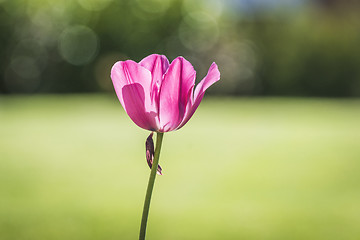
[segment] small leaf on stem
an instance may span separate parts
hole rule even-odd
[[[146,140],[146,157],[149,168],[151,169],[153,164],[154,154],[155,153],[154,144],[152,136],[153,136],[153,132],[151,132],[151,133]],[[158,165],[157,172],[158,175],[163,175],[162,173],[162,169],[160,165]]]

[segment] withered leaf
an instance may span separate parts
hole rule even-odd
[[[155,150],[154,147],[153,136],[153,132],[151,132],[151,133],[146,140],[145,147],[146,145],[146,157],[149,168],[151,169],[153,164]],[[157,172],[157,174],[162,175],[162,169],[160,165],[158,165]]]

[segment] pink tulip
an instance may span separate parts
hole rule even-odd
[[[114,64],[111,71],[111,76],[116,93],[119,100],[127,113],[134,123],[140,127],[151,131],[166,132],[176,130],[180,128],[186,124],[192,116],[199,105],[204,95],[207,88],[220,79],[220,73],[216,64],[212,63],[208,72],[204,79],[194,89],[196,73],[191,63],[182,57],[177,57],[170,65],[168,60],[165,55],[152,54],[137,63],[131,60],[124,61],[120,61]]]

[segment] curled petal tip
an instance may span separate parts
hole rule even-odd
[[[161,165],[158,165],[157,174],[159,175],[163,175],[162,170],[163,169],[159,166]]]

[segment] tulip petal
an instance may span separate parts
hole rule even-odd
[[[186,60],[182,57],[178,57],[171,63],[167,72],[166,72],[161,85],[159,100],[159,111],[160,131],[165,132],[170,131],[176,129],[183,119],[185,115],[186,108],[189,98],[189,90],[194,86],[195,82],[196,73],[191,63]]]
[[[138,63],[147,69],[151,72],[152,78],[152,85],[155,84],[158,86],[162,85],[161,84],[162,78],[165,73],[169,67],[169,62],[165,55],[152,54],[152,55],[146,57]]]
[[[111,71],[111,76],[117,96],[123,107],[131,119],[140,127],[145,129],[154,131],[158,130],[158,120],[156,106],[151,103],[150,95],[151,75],[150,71],[133,61],[129,60],[122,62],[122,61],[115,63]]]
[[[212,64],[209,69],[207,75],[202,80],[196,87],[194,93],[194,98],[191,105],[192,106],[188,105],[187,107],[185,116],[183,120],[177,129],[179,129],[187,123],[194,113],[199,105],[205,93],[206,89],[216,82],[220,79],[220,73],[216,64],[217,63],[212,63]]]
[[[169,62],[165,55],[152,54],[152,55],[146,57],[138,63],[150,71],[152,76],[151,85],[150,97],[152,102],[152,104],[157,105],[157,110],[158,108],[158,100],[159,92],[163,76],[169,67]]]

